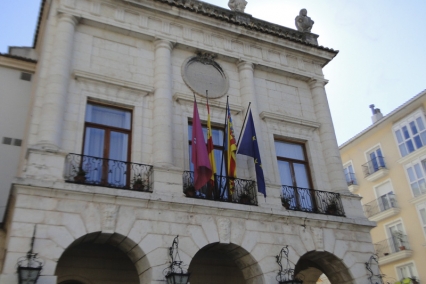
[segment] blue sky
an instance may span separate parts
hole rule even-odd
[[[294,19],[301,8],[306,8],[310,17],[315,21],[312,32],[320,35],[319,44],[340,51],[336,58],[324,68],[325,77],[330,81],[326,87],[339,145],[371,125],[371,115],[370,104],[375,104],[385,115],[426,88],[426,25],[424,21],[426,9],[426,1],[422,0],[289,0],[248,0],[245,12],[259,18],[295,29]],[[0,4],[0,53],[7,53],[7,46],[32,46],[40,2],[40,0],[18,0],[10,1],[2,0]],[[205,0],[208,2],[223,7],[227,7],[228,0]]]

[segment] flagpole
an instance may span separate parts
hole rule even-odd
[[[237,148],[238,150],[239,143],[244,127],[249,111],[249,110],[251,103],[250,101],[246,112],[246,113],[242,126],[242,128],[240,132],[239,138],[237,144]]]
[[[226,134],[227,130],[227,126],[228,104],[228,100],[229,96],[227,96],[227,100],[225,114],[224,132],[223,138],[222,151],[221,169],[220,172],[220,185],[222,185],[222,178],[224,159],[225,143],[225,139],[227,136]],[[221,198],[222,198],[225,191],[224,189],[221,193]]]

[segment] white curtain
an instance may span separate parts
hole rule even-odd
[[[88,104],[86,110],[86,121],[89,122],[100,124],[126,129],[130,129],[131,113],[128,111],[102,106]]]

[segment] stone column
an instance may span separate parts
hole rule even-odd
[[[237,64],[239,72],[240,92],[242,100],[242,105],[244,108],[244,117],[246,114],[246,108],[251,101],[251,110],[258,140],[258,144],[260,153],[262,160],[263,171],[265,179],[265,183],[269,181],[268,176],[268,171],[265,166],[267,157],[265,155],[263,139],[259,139],[263,136],[261,125],[254,83],[254,67],[253,63],[248,62],[244,61],[239,61]],[[279,192],[276,192],[267,188],[267,196],[266,203],[271,204],[276,203],[281,200],[273,197],[279,196]],[[253,158],[247,157],[251,160],[248,163],[249,167],[249,171],[252,179],[256,180],[256,175],[254,163],[252,162]],[[264,201],[263,197],[258,199],[259,205],[262,206]]]
[[[66,14],[59,14],[57,23],[55,41],[50,62],[50,66],[46,80],[46,91],[43,102],[41,117],[38,134],[38,145],[47,150],[58,151],[61,147],[63,119],[65,111],[65,107],[69,81],[75,29],[78,20],[74,16]]]
[[[173,47],[173,43],[169,41],[159,39],[154,42],[155,48],[155,63],[154,86],[155,87],[154,98],[153,127],[153,164],[156,166],[162,166],[169,167],[173,166],[173,144],[172,121],[173,114],[172,87],[171,51]]]
[[[319,129],[319,134],[322,146],[322,153],[326,163],[330,187],[328,190],[334,192],[349,193],[343,170],[343,167],[338,146],[327,98],[324,86],[328,82],[312,79],[308,82],[311,90],[317,120],[321,125]]]

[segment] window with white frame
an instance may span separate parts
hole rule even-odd
[[[399,279],[410,278],[417,277],[417,272],[415,268],[414,263],[411,263],[396,267]]]
[[[409,181],[414,197],[421,195],[426,193],[426,189],[425,172],[424,166],[419,162],[414,162],[406,166],[406,169]]]
[[[344,165],[344,172],[345,176],[348,186],[353,185],[357,185],[357,183],[355,175],[353,168],[353,166],[350,162],[349,164]]]
[[[426,145],[426,129],[424,121],[424,117],[423,112],[419,110],[413,114],[403,120],[394,126],[393,128],[395,135],[396,140],[400,151],[401,156],[403,157],[416,150]]]
[[[403,225],[401,221],[396,221],[396,222],[386,225],[386,232],[388,236],[388,248],[390,253],[395,253],[406,249],[410,249],[410,244],[409,246],[408,238],[405,232]]]
[[[385,164],[384,158],[380,147],[375,147],[375,148],[371,150],[367,153],[367,157],[369,160],[364,170],[366,174],[367,175],[371,174],[381,169],[386,167]]]
[[[425,234],[425,238],[426,236],[426,202],[419,204],[417,207],[421,224]]]
[[[377,200],[379,208],[378,207],[379,211],[380,212],[396,207],[396,203],[391,183],[388,181],[384,183],[383,183],[376,187],[375,188],[378,199]]]

